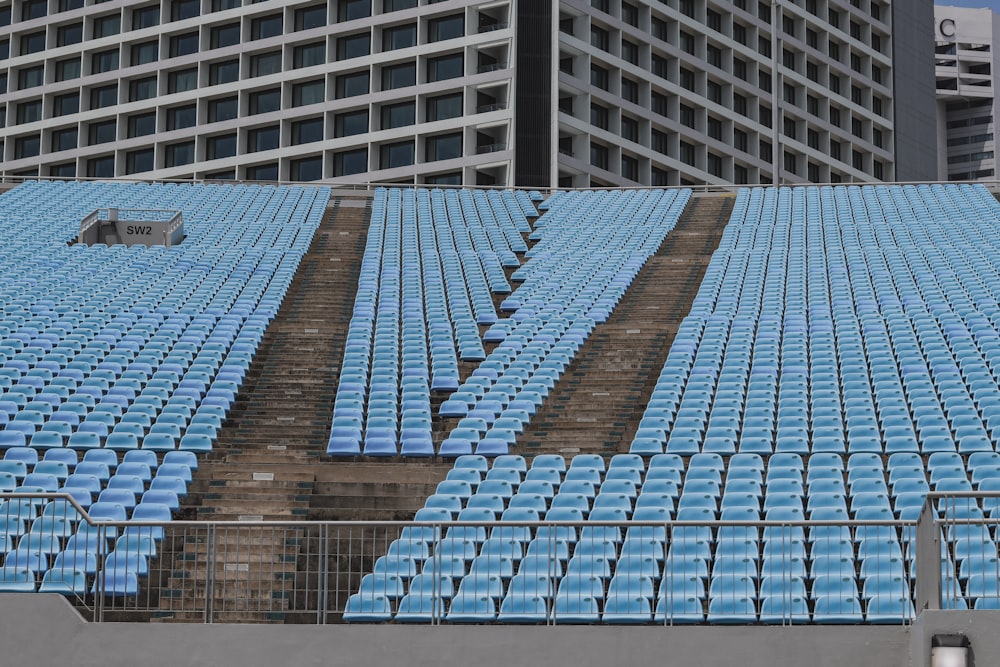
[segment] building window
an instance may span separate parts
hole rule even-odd
[[[346,36],[338,38],[337,43],[338,60],[345,60],[364,56],[370,54],[370,35],[368,31],[360,34]]]
[[[368,158],[367,149],[357,149],[339,152],[334,155],[334,176],[343,176],[364,173],[368,172]]]
[[[113,156],[105,156],[103,157],[92,158],[87,161],[87,176],[91,178],[113,178],[115,174],[115,164]]]
[[[621,120],[621,134],[622,138],[628,141],[635,142],[639,142],[639,125],[637,121],[631,118],[622,117]]]
[[[240,24],[238,22],[214,27],[210,31],[210,48],[215,49],[236,45],[240,43]]]
[[[79,78],[81,70],[79,57],[56,62],[56,73],[55,77],[57,82],[65,81]]]
[[[77,131],[75,127],[71,127],[64,130],[57,130],[52,133],[52,151],[68,151],[76,148],[77,142]]]
[[[44,66],[38,66],[20,70],[18,74],[18,86],[20,90],[41,86],[44,82]]]
[[[236,156],[237,152],[237,135],[234,133],[225,135],[209,137],[206,143],[206,157],[210,160]]]
[[[696,127],[696,118],[695,109],[685,104],[679,104],[679,119],[682,124],[693,129]]]
[[[427,99],[426,120],[429,122],[461,117],[463,114],[463,97],[461,92],[433,97]]]
[[[64,163],[56,165],[51,165],[49,169],[49,175],[56,178],[74,178],[76,175],[76,167],[75,163],[71,162],[69,163]]]
[[[91,109],[105,108],[117,105],[117,84],[91,89]]]
[[[682,162],[691,166],[695,166],[695,146],[684,141],[679,141],[679,157]]]
[[[335,137],[344,137],[367,133],[369,130],[369,118],[367,109],[340,113],[335,116]]]
[[[339,75],[336,80],[336,95],[337,99],[367,94],[369,91],[369,71],[364,71],[347,74]]]
[[[282,14],[274,14],[254,19],[251,22],[251,39],[256,40],[265,39],[282,35]]]
[[[707,152],[707,171],[714,176],[722,178],[723,162],[721,157],[710,152]]]
[[[132,102],[155,98],[157,94],[157,77],[155,75],[145,78],[134,80],[129,83],[129,100]]]
[[[712,138],[721,141],[722,137],[723,125],[721,120],[713,117],[708,117],[707,122],[707,134]]]
[[[291,135],[292,145],[297,145],[321,141],[323,140],[324,132],[324,127],[323,118],[319,117],[295,122],[291,123]]]
[[[278,125],[269,127],[260,128],[249,131],[247,137],[247,152],[257,152],[276,149],[280,146],[280,134]]]
[[[64,46],[75,44],[82,42],[83,36],[83,23],[76,23],[69,25],[59,27],[57,31],[57,45]]]
[[[132,66],[137,66],[156,62],[158,58],[158,43],[154,41],[136,44],[130,46],[131,58],[131,62]]]
[[[278,177],[278,166],[275,162],[270,164],[258,165],[247,168],[247,178],[256,181],[277,181]]]
[[[194,163],[194,150],[195,146],[193,141],[189,141],[166,146],[165,157],[165,166],[169,168],[179,166],[190,164]]]
[[[200,15],[200,0],[172,0],[171,5],[171,21],[177,21],[184,20],[196,17]]]
[[[294,84],[292,91],[292,105],[296,107],[323,102],[325,98],[324,85],[324,80],[317,80]]]
[[[92,54],[92,73],[102,73],[117,70],[119,66],[119,52],[117,48],[115,49]]]
[[[154,5],[135,9],[132,12],[132,30],[138,30],[153,27],[159,24],[160,14],[160,5]]]
[[[595,86],[604,90],[608,90],[609,86],[609,74],[607,69],[595,64],[591,64],[591,85]]]
[[[638,82],[622,77],[621,82],[621,97],[626,100],[633,103],[639,103],[639,86]]]
[[[254,115],[273,112],[280,110],[280,88],[273,89],[256,92],[249,95],[249,104],[250,114]]]
[[[315,66],[324,64],[326,60],[325,53],[325,42],[319,42],[319,43],[304,45],[296,47],[293,52],[293,68],[301,68]]]
[[[242,6],[242,0],[212,0],[212,11],[215,12],[224,11],[230,9],[238,8]]]
[[[407,141],[385,144],[380,147],[380,167],[383,169],[397,168],[414,164],[414,141]]]
[[[208,122],[217,122],[234,119],[238,117],[238,98],[235,96],[212,100],[208,104]]]
[[[304,182],[318,180],[322,178],[323,162],[322,156],[313,156],[290,161],[289,166],[290,176],[291,180]]]
[[[128,137],[132,138],[154,134],[156,131],[156,112],[139,114],[128,117]]]
[[[633,157],[623,155],[621,159],[621,175],[625,178],[632,181],[639,181],[639,161]]]
[[[460,14],[459,14],[428,20],[428,42],[435,42],[458,38],[464,36],[464,17]]]
[[[294,15],[294,27],[295,31],[300,31],[325,26],[327,22],[327,8],[325,3],[297,9]]]
[[[391,66],[387,66],[382,69],[382,90],[402,88],[415,85],[416,81],[416,66],[414,62],[409,62]]]
[[[21,21],[29,21],[34,19],[41,18],[47,15],[47,0],[26,0],[22,3],[21,10]]]
[[[112,36],[120,33],[121,29],[120,14],[114,14],[112,15],[99,17],[94,19],[93,28],[93,35],[94,39]]]
[[[154,159],[154,149],[142,149],[126,153],[126,174],[132,174],[151,171],[155,168]]]
[[[188,69],[170,72],[168,76],[168,93],[172,94],[197,89],[197,76],[198,72],[197,67]]]
[[[622,40],[621,45],[621,55],[623,59],[632,64],[637,65],[639,64],[639,46],[626,40]]]
[[[281,51],[277,51],[268,53],[256,55],[251,58],[251,76],[256,77],[274,74],[281,72]]]
[[[89,144],[94,145],[112,142],[116,140],[116,121],[112,120],[103,122],[89,124]]]
[[[382,29],[382,51],[388,51],[411,47],[416,45],[417,41],[417,28],[415,23],[387,28]]]
[[[661,154],[668,154],[668,135],[664,132],[657,130],[651,130],[651,146],[653,150]]]
[[[19,103],[17,106],[17,124],[25,124],[40,121],[42,118],[42,103],[40,99],[32,101]]]
[[[193,127],[197,124],[197,113],[195,104],[172,108],[167,110],[167,130],[174,130]]]
[[[450,134],[430,137],[425,140],[425,161],[437,161],[458,158],[462,156],[462,134],[458,132]]]
[[[15,159],[21,159],[40,155],[40,141],[39,134],[16,138],[14,155]]]
[[[236,176],[235,170],[223,170],[223,171],[208,173],[205,174],[205,179],[212,180],[235,180]]]
[[[608,148],[595,142],[591,142],[590,151],[590,161],[592,165],[600,169],[608,170],[609,154]]]
[[[22,35],[20,41],[20,55],[26,55],[41,52],[45,50],[45,31]]]
[[[595,103],[592,103],[590,113],[590,124],[604,130],[609,130],[609,113],[607,108]]]
[[[371,0],[339,0],[338,5],[338,21],[344,21],[354,20],[371,16]]]
[[[428,73],[427,79],[429,82],[445,80],[460,77],[464,74],[463,61],[463,55],[460,53],[448,55],[429,59],[427,63]]]
[[[417,7],[417,0],[383,0],[383,10],[385,13]]]
[[[682,66],[679,71],[679,82],[682,87],[690,91],[694,91],[696,86],[696,77],[694,72]]]
[[[239,79],[239,60],[230,60],[211,64],[209,68],[209,81],[210,85],[216,85],[238,81]]]
[[[381,110],[381,125],[382,129],[388,129],[413,125],[416,121],[415,116],[415,102],[405,102],[403,103],[388,105],[384,105]]]
[[[53,116],[63,116],[78,113],[80,109],[79,97],[79,93],[69,93],[53,97]]]

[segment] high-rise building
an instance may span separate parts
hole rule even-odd
[[[929,0],[894,3],[884,0],[559,0],[166,0],[160,1],[17,0],[0,9],[0,77],[4,169],[9,175],[362,181],[486,185],[567,186],[701,183],[831,182],[930,179],[936,175],[933,63],[929,41],[934,12]]]
[[[994,45],[1000,43],[1000,17],[989,9],[975,9],[947,6],[935,6],[935,32],[936,82],[938,121],[938,179],[958,181],[977,180],[995,180],[997,172],[996,143],[994,136],[999,114],[995,98],[995,78],[1000,59]]]

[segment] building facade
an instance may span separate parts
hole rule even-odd
[[[356,181],[552,187],[644,184],[813,182],[930,179],[936,176],[932,57],[899,57],[926,42],[933,16],[929,0],[911,0],[902,11],[886,0],[365,0],[130,0],[16,0],[0,10],[0,79],[4,173],[44,176]]]
[[[994,45],[1000,43],[1000,18],[991,9],[972,9],[938,5],[935,9],[935,43],[938,126],[938,179],[956,181],[979,180],[996,180],[997,170],[995,131],[997,127],[998,111],[995,98],[995,75],[1000,60]]]

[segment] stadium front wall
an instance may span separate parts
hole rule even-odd
[[[938,612],[927,614],[913,626],[691,627],[676,628],[621,626],[549,627],[505,626],[311,626],[126,623],[87,623],[59,595],[5,594],[0,597],[0,645],[5,665],[42,665],[175,667],[179,665],[241,665],[407,666],[476,665],[480,667],[508,667],[513,664],[571,667],[625,665],[772,667],[776,665],[903,667],[923,667],[929,663],[916,654],[929,653],[931,634],[960,630],[969,636],[982,665],[986,656],[1000,655],[1000,639],[995,632],[1000,612]]]

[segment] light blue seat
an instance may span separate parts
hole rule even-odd
[[[349,596],[343,615],[343,620],[348,623],[367,622],[384,622],[392,619],[392,610],[387,598],[380,596],[357,593]]]
[[[594,598],[587,596],[563,596],[557,595],[554,601],[552,616],[556,624],[591,624],[596,623],[600,620],[600,616],[597,602]]]
[[[813,619],[816,623],[827,624],[858,624],[862,622],[862,608],[857,596],[847,595],[820,595],[815,598]]]
[[[406,623],[431,623],[444,617],[444,604],[442,598],[427,594],[412,591],[401,599],[394,618],[397,622]]]
[[[497,616],[496,605],[492,598],[484,595],[457,595],[450,601],[448,613],[444,619],[451,623],[482,623],[495,621]]]

